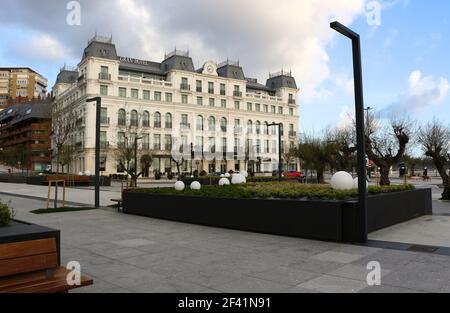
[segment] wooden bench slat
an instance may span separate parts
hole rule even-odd
[[[61,292],[92,285],[94,281],[90,278],[82,275],[79,286],[71,286],[67,285],[66,278],[70,271],[62,267],[61,268],[56,269],[53,278],[45,278],[45,272],[36,273],[32,273],[28,275],[22,275],[20,283],[19,281],[9,280],[8,282],[0,281],[0,292],[5,293],[46,293]]]
[[[55,253],[43,254],[11,259],[4,260],[0,260],[0,277],[37,271],[40,270],[49,269],[58,267],[58,257],[56,251]]]
[[[35,255],[52,253],[57,251],[56,242],[53,238],[48,238],[50,239],[45,239],[28,241],[12,243],[4,244],[0,244],[0,260],[30,256]]]

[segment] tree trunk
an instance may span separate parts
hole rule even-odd
[[[317,178],[318,184],[324,184],[325,180],[324,179],[324,170],[317,170]]]
[[[444,191],[442,194],[442,200],[450,200],[450,177],[448,176],[447,175],[445,179],[443,179]]]
[[[380,185],[383,186],[390,186],[390,182],[389,177],[390,167],[386,166],[382,166],[381,168],[380,166]]]

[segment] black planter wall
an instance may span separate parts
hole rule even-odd
[[[311,239],[340,242],[354,242],[355,224],[355,213],[357,209],[357,201],[317,201],[273,199],[231,199],[157,195],[128,191],[123,194],[124,206],[123,210],[125,214],[130,214],[209,226],[218,227]],[[368,214],[369,231],[373,231],[412,219],[419,216],[431,214],[431,190],[414,190],[409,191],[378,195],[369,197]]]

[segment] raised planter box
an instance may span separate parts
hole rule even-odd
[[[319,201],[272,199],[237,199],[158,195],[128,191],[123,193],[123,213],[203,225],[279,235],[338,242],[354,242],[358,225],[356,221],[358,204],[355,200],[341,201]],[[368,223],[370,232],[421,216],[431,214],[431,190],[427,189],[415,190],[370,196],[368,204]]]
[[[51,238],[55,238],[57,246],[58,255],[59,263],[61,258],[60,251],[60,231],[58,230],[42,226],[24,222],[23,221],[13,220],[9,226],[4,227],[0,227],[0,244],[9,243],[28,241],[35,240]]]

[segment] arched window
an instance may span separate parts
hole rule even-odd
[[[144,111],[142,117],[142,126],[145,127],[149,127],[150,125],[150,115],[148,111]]]
[[[227,130],[227,120],[224,116],[223,118],[221,118],[220,124],[221,130],[222,132],[226,132]]]
[[[169,113],[167,113],[165,117],[165,128],[168,129],[172,129],[172,115]]]
[[[266,120],[263,125],[263,133],[264,135],[268,135],[269,133],[269,128],[268,123]]]
[[[212,115],[210,118],[209,116],[208,123],[208,130],[211,131],[215,131],[216,123],[216,121],[214,117]]]
[[[271,126],[271,135],[276,135],[277,134],[277,130],[278,130],[276,126]],[[275,123],[274,121],[273,123]]]
[[[256,133],[258,136],[261,132],[261,123],[262,122],[258,121],[256,123]]]
[[[203,117],[200,115],[198,115],[196,121],[196,130],[201,130],[202,132],[203,128]]]
[[[157,111],[154,115],[154,128],[161,128],[161,114],[158,112]]]
[[[253,122],[250,120],[248,120],[247,123],[247,134],[253,134]]]
[[[118,112],[118,125],[121,126],[126,126],[126,111],[124,109],[120,109]]]
[[[132,110],[131,112],[130,119],[130,125],[134,127],[138,127],[138,112],[136,110]]]

